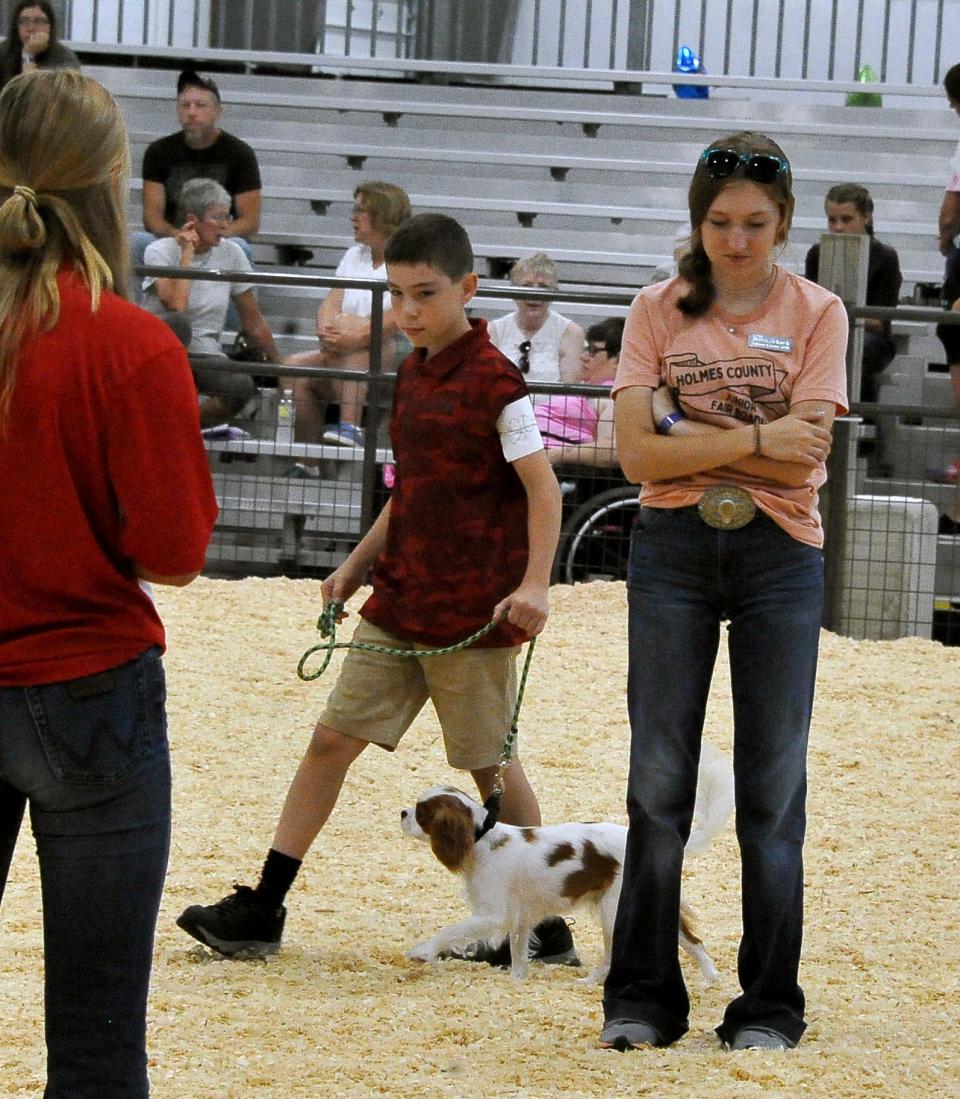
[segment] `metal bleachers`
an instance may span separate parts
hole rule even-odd
[[[252,243],[257,268],[299,266],[314,274],[330,274],[354,238],[349,224],[353,189],[362,179],[383,178],[404,186],[416,210],[437,209],[457,215],[467,226],[487,288],[518,257],[545,250],[559,263],[563,288],[597,292],[642,286],[669,256],[676,228],[686,222],[686,193],[692,164],[704,146],[723,132],[755,128],[782,143],[793,165],[797,205],[789,244],[781,261],[801,271],[806,251],[824,232],[823,195],[833,183],[851,179],[869,186],[876,203],[877,235],[899,251],[906,300],[917,283],[939,283],[943,269],[934,234],[945,176],[959,135],[956,119],[946,108],[846,108],[753,98],[749,87],[710,100],[680,100],[664,94],[662,84],[647,94],[507,86],[436,84],[405,79],[217,73],[225,108],[223,126],[256,148],[264,181],[262,226]],[[275,442],[272,420],[261,438],[211,440],[208,446],[222,511],[211,553],[217,569],[324,570],[340,561],[361,532],[363,453]],[[927,469],[948,464],[960,451],[960,422],[934,416],[954,402],[940,346],[930,320],[895,322],[899,354],[882,377],[875,423],[862,433],[874,447],[869,469],[861,456],[853,473],[861,509],[873,525],[884,513],[883,497],[905,500],[923,518],[923,582],[941,604],[960,607],[960,539],[931,533],[931,513],[949,510],[958,490],[928,480]],[[140,225],[140,162],[147,143],[175,129],[174,69],[88,67],[118,98],[130,131],[132,165],[131,224]],[[310,344],[320,290],[315,286],[261,286],[260,303],[285,352]],[[579,301],[556,306],[581,324],[625,309],[625,297],[616,305]],[[474,313],[491,317],[512,308],[507,284],[498,283],[499,295],[475,298]],[[284,476],[292,461],[307,456],[321,459],[321,478],[296,481]],[[853,568],[851,584],[873,583],[870,560]],[[376,477],[389,456],[378,451]],[[871,533],[864,544],[881,545]]]
[[[854,178],[869,184],[878,204],[878,233],[900,251],[906,286],[939,278],[940,263],[931,234],[945,169],[958,135],[947,111],[861,109],[727,99],[684,101],[657,95],[621,96],[499,87],[436,86],[398,81],[256,76],[230,73],[218,78],[225,103],[224,126],[257,148],[265,181],[264,245],[296,242],[319,253],[317,266],[329,266],[327,238],[346,235],[351,186],[364,177],[385,177],[406,187],[418,208],[466,210],[481,259],[523,254],[549,245],[531,234],[549,234],[563,249],[564,276],[578,282],[633,286],[666,256],[676,226],[684,220],[689,167],[704,144],[726,129],[759,128],[782,140],[794,164],[798,205],[787,261],[797,265],[823,229],[822,194],[837,179]],[[166,70],[93,69],[119,98],[132,135],[134,174],[147,141],[174,128],[172,74]]]

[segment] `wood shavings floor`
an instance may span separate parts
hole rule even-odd
[[[223,961],[193,944],[173,923],[185,904],[217,900],[236,880],[254,882],[286,790],[339,661],[315,684],[300,683],[294,672],[301,653],[314,642],[320,598],[317,581],[201,581],[156,593],[168,628],[167,667],[175,780],[174,842],[158,933],[150,1016],[151,1075],[156,1099],[356,1097],[524,1097],[782,1097],[957,1096],[960,1077],[960,903],[960,650],[924,641],[858,642],[825,633],[811,747],[805,945],[802,973],[811,1024],[800,1048],[787,1054],[724,1053],[711,1030],[736,989],[735,962],[739,928],[738,864],[732,828],[688,866],[686,888],[701,933],[723,976],[717,987],[705,988],[696,967],[683,960],[692,997],[691,1032],[673,1048],[622,1055],[597,1049],[601,996],[573,970],[534,966],[526,983],[469,962],[423,967],[404,958],[411,944],[464,912],[457,882],[418,844],[401,835],[398,812],[430,784],[465,780],[447,767],[432,709],[421,715],[398,754],[368,749],[349,774],[340,805],[310,855],[290,898],[284,951],[268,963]],[[554,589],[552,622],[537,649],[521,721],[520,750],[547,819],[621,819],[628,741],[624,707],[627,599],[620,583]],[[38,1096],[43,1078],[39,900],[32,842],[26,829],[15,858],[0,921],[0,1095]],[[722,649],[708,717],[708,737],[723,749],[731,743],[730,700]],[[581,918],[574,934],[588,966],[600,956],[600,931]]]

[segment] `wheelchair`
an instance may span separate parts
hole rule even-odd
[[[638,499],[640,487],[626,482],[619,470],[601,470],[585,467],[560,467],[557,471],[564,493],[564,511],[551,582],[572,584],[598,580],[622,581],[626,579],[632,530],[639,513]]]

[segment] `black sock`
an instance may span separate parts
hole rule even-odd
[[[281,906],[302,864],[302,860],[293,858],[271,848],[268,853],[262,869],[260,881],[255,890],[258,898],[271,907],[276,908]]]

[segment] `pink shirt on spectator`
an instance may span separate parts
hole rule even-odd
[[[585,396],[560,395],[534,407],[535,417],[543,439],[544,447],[548,449],[579,445],[595,441],[599,416],[595,401]],[[610,379],[600,384],[613,385]]]

